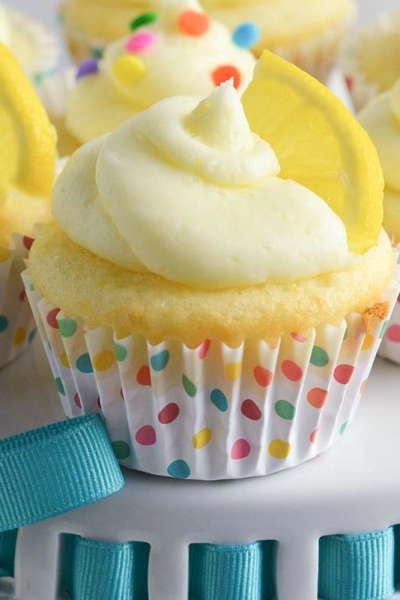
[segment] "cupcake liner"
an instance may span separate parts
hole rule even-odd
[[[64,315],[58,308],[48,304],[33,287],[27,270],[23,275],[27,292],[53,373],[64,410],[69,418],[96,411],[103,414],[117,457],[122,465],[145,472],[171,477],[209,480],[264,475],[302,463],[327,449],[340,438],[354,414],[380,342],[384,324],[377,321],[367,334],[363,315],[351,314],[337,326],[323,324],[304,337],[294,333],[282,336],[273,346],[260,339],[247,339],[236,349],[219,342],[206,340],[197,349],[190,349],[178,341],[168,341],[152,346],[142,334],[119,339],[111,329],[104,327],[88,330],[81,319]],[[392,310],[399,292],[399,272],[396,279],[382,297]]]
[[[378,353],[382,357],[388,359],[400,365],[400,297],[399,295],[390,319],[388,323],[384,337]]]
[[[25,260],[28,255],[29,249],[33,240],[29,237],[13,234],[10,248],[0,248],[0,367],[5,365],[23,352],[33,340],[36,332],[36,325],[26,295],[20,273],[25,269]]]
[[[13,34],[11,45],[11,50],[20,62],[23,69],[36,85],[38,84],[45,78],[55,73],[58,62],[59,56],[59,47],[55,36],[50,32],[48,28],[25,13],[16,10],[9,6],[5,6],[6,13],[11,23]]]

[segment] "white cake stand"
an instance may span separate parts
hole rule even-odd
[[[328,451],[306,464],[265,477],[225,482],[184,481],[152,476],[125,470],[126,488],[114,495],[65,515],[22,529],[18,538],[14,586],[6,579],[0,580],[0,598],[14,598],[18,600],[59,600],[66,597],[58,593],[58,560],[60,549],[60,533],[74,533],[88,539],[112,542],[144,541],[151,545],[149,572],[149,600],[188,600],[188,545],[196,542],[224,545],[245,544],[260,540],[277,540],[276,584],[278,600],[317,600],[318,541],[321,536],[333,534],[357,534],[382,530],[400,521],[400,367],[377,359],[357,415],[342,440]],[[0,439],[63,418],[53,380],[39,342],[31,350],[0,372],[0,396],[1,402]]]

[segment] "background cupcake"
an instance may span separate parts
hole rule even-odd
[[[31,341],[35,328],[20,276],[32,239],[33,230],[35,223],[47,221],[50,216],[51,207],[49,198],[54,178],[55,168],[55,133],[39,100],[17,61],[6,47],[0,43],[0,147],[2,168],[0,178],[0,366],[17,356]]]
[[[340,437],[352,417],[379,343],[383,324],[399,290],[391,285],[394,260],[389,240],[381,231],[383,180],[374,146],[339,100],[309,76],[271,54],[265,54],[243,99],[247,117],[232,84],[223,84],[202,102],[192,97],[169,98],[144,111],[111,134],[88,143],[75,153],[56,184],[53,208],[56,221],[44,227],[32,248],[26,287],[65,410],[69,416],[96,411],[103,412],[117,455],[124,465],[157,474],[196,479],[234,478],[265,474],[299,464],[324,450]],[[246,118],[266,141],[252,133]],[[332,173],[332,163],[346,178]]]

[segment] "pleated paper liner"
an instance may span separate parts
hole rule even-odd
[[[103,414],[116,454],[122,465],[145,472],[172,477],[208,480],[240,478],[267,474],[297,465],[318,455],[340,439],[354,415],[380,343],[386,324],[375,316],[369,332],[364,325],[376,307],[366,314],[350,314],[337,326],[322,324],[305,337],[295,333],[284,335],[273,346],[260,339],[245,340],[239,348],[231,348],[220,342],[205,340],[197,349],[190,349],[178,341],[167,341],[153,346],[141,334],[119,339],[110,328],[102,327],[89,331],[81,319],[64,314],[56,307],[48,304],[32,286],[29,273],[23,275],[28,297],[44,344],[64,410],[69,418],[97,411]],[[399,292],[399,271],[395,280],[382,296],[382,303],[392,311]]]

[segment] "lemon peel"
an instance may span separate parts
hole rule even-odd
[[[18,62],[11,52],[0,42],[0,199],[5,198],[10,187],[14,187],[24,194],[37,197],[49,197],[54,181],[56,153],[56,133],[33,87],[23,72]]]
[[[338,98],[323,85],[311,76],[290,63],[268,51],[264,51],[257,63],[252,81],[242,96],[242,102],[251,129],[270,144],[277,156],[281,167],[280,178],[293,179],[319,195],[343,221],[347,232],[349,249],[361,255],[378,243],[383,217],[383,198],[384,180],[376,149],[366,132]]]

